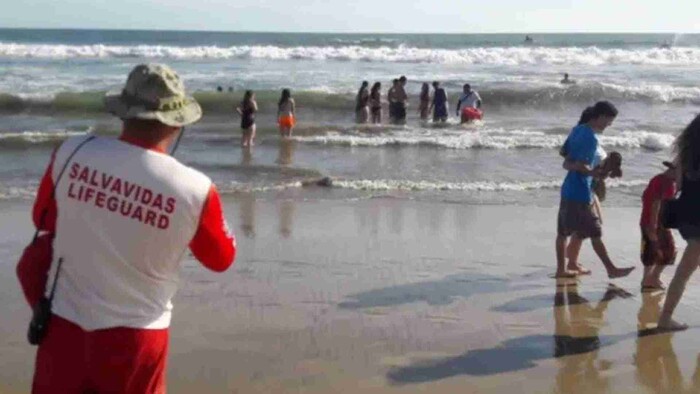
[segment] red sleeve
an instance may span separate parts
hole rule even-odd
[[[675,182],[669,179],[665,179],[664,182],[664,186],[663,190],[662,199],[666,200],[671,199],[675,197],[676,191]]]
[[[54,187],[54,183],[52,177],[53,168],[56,152],[56,150],[54,150],[49,164],[45,172],[40,184],[34,204],[32,215],[33,221],[36,228],[44,231],[55,232],[57,215],[57,208],[55,199],[52,195]],[[42,216],[45,216],[42,224]]]
[[[206,267],[216,272],[220,272],[224,271],[231,266],[235,258],[236,250],[236,243],[234,235],[230,231],[224,218],[220,197],[216,189],[215,185],[212,184],[201,214],[200,219],[199,226],[189,246],[195,257]]]

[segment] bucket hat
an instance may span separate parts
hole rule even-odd
[[[122,119],[136,119],[157,120],[166,125],[177,127],[188,125],[198,121],[202,115],[202,109],[194,98],[186,95],[184,85],[177,73],[168,66],[163,64],[142,64],[137,66],[130,72],[125,86],[120,93],[108,93],[105,97],[105,107],[107,111]]]

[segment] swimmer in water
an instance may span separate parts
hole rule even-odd
[[[576,84],[576,81],[574,80],[569,79],[569,75],[568,73],[564,73],[564,78],[559,82],[562,84],[568,85],[571,84]]]

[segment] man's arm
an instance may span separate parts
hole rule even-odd
[[[563,168],[568,171],[578,172],[586,176],[593,176],[595,173],[595,169],[591,169],[591,167],[580,161],[576,161],[568,158],[563,161]]]
[[[55,199],[53,195],[54,185],[52,175],[56,152],[57,148],[52,154],[50,161],[42,178],[33,207],[32,213],[32,217],[35,227],[41,231],[55,232],[57,213],[57,207]]]
[[[234,235],[229,230],[224,217],[219,194],[214,185],[212,185],[200,217],[199,226],[189,246],[194,256],[206,267],[211,270],[218,272],[222,272],[232,265],[236,254],[236,243]]]

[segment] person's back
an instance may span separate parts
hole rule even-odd
[[[434,97],[434,104],[436,107],[440,106],[444,107],[447,103],[447,96],[445,91],[444,88],[440,87],[440,88],[436,89]]]
[[[36,394],[62,392],[116,392],[153,393],[165,391],[165,370],[172,305],[171,300],[177,290],[180,261],[189,248],[196,259],[209,269],[219,272],[233,264],[236,250],[235,239],[226,225],[218,192],[208,177],[180,163],[165,152],[185,126],[201,119],[201,108],[194,98],[185,95],[184,86],[175,72],[165,65],[150,64],[134,67],[122,92],[105,96],[105,108],[124,121],[120,139],[93,136],[69,138],[56,150],[40,184],[33,210],[33,219],[37,229],[53,235],[53,262],[47,286],[57,286],[50,312],[52,316],[45,334],[39,341],[32,392]],[[39,268],[21,266],[17,270],[25,295],[34,294],[36,285],[27,274]]]
[[[170,320],[171,300],[177,287],[181,256],[195,234],[212,184],[208,177],[185,166],[169,155],[148,150],[109,138],[98,137],[85,146],[71,161],[64,180],[57,185],[56,198],[58,213],[57,228],[68,230],[57,232],[54,245],[55,254],[64,259],[54,306],[54,312],[89,331],[116,326],[156,328],[168,327]],[[56,152],[53,174],[55,180],[69,153],[86,137],[69,139]]]
[[[479,104],[481,100],[479,95],[476,91],[470,90],[472,91],[462,93],[458,101],[461,103],[461,108],[479,108]]]
[[[278,108],[278,112],[282,115],[292,115],[293,113],[293,100],[295,99],[290,98],[288,99],[283,101],[279,104]]]

